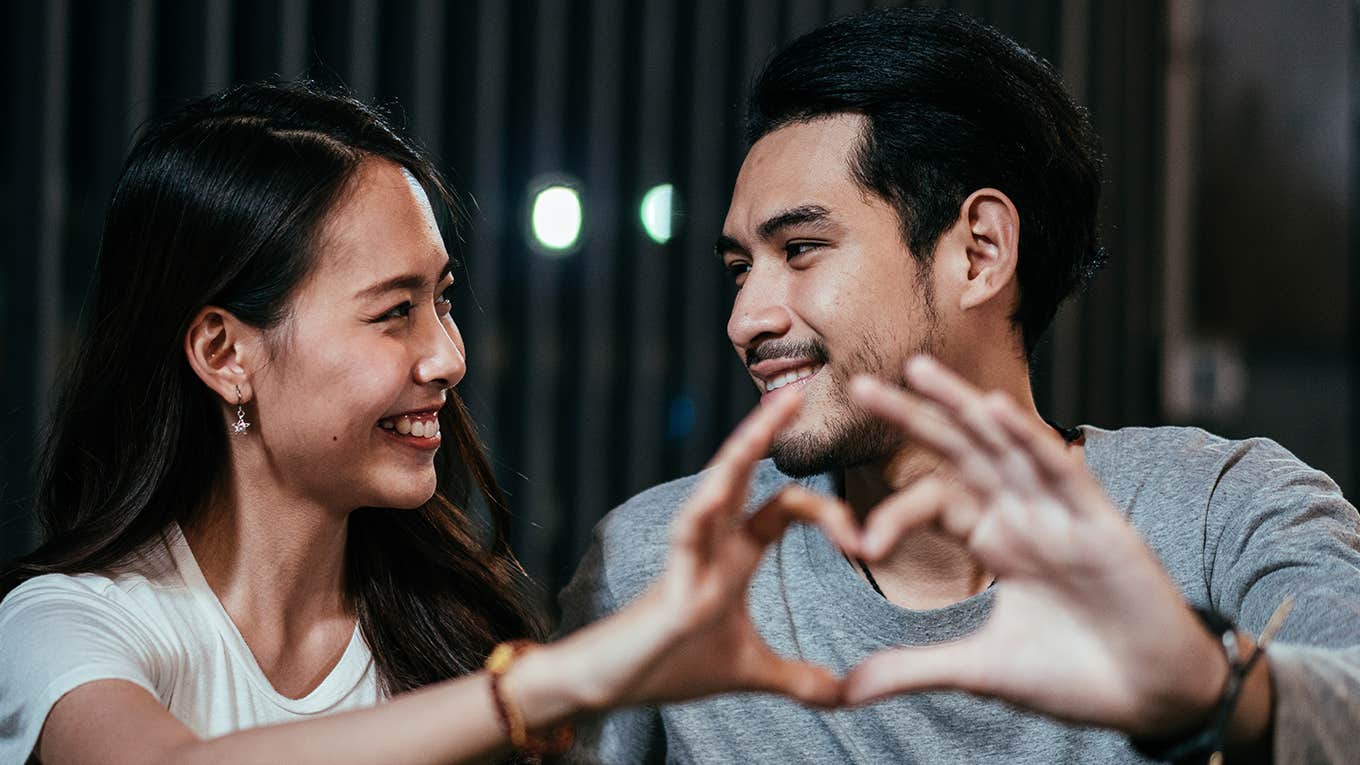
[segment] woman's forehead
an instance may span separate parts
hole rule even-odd
[[[356,171],[347,192],[329,216],[320,245],[319,271],[324,270],[348,280],[360,273],[387,272],[432,272],[442,268],[447,257],[428,196],[420,183],[408,169],[386,160],[375,159],[365,161]]]

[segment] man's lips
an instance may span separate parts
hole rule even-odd
[[[747,367],[763,393],[769,393],[794,383],[808,379],[821,370],[823,364],[816,360],[804,358],[780,358],[763,360]]]

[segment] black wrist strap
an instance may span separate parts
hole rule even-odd
[[[1285,599],[1276,610],[1250,653],[1243,658],[1238,650],[1237,629],[1229,619],[1211,610],[1199,608],[1193,609],[1204,625],[1221,643],[1229,666],[1229,674],[1207,726],[1182,737],[1174,739],[1130,739],[1134,749],[1146,758],[1176,763],[1222,763],[1225,732],[1245,680],[1292,608],[1293,596]]]
[[[1216,755],[1221,755],[1224,730],[1234,708],[1244,676],[1261,653],[1258,649],[1244,663],[1238,649],[1236,627],[1223,616],[1207,609],[1195,608],[1195,612],[1203,624],[1220,642],[1229,666],[1229,673],[1207,725],[1185,737],[1169,740],[1132,739],[1131,743],[1140,754],[1151,759],[1177,763],[1208,763]]]

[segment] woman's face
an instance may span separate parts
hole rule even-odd
[[[258,424],[250,432],[260,438],[272,473],[292,491],[346,511],[361,506],[415,508],[430,498],[437,486],[433,458],[441,440],[437,417],[447,389],[459,382],[465,373],[464,347],[444,293],[452,284],[448,259],[428,199],[415,179],[404,169],[386,160],[366,159],[323,226],[316,263],[293,297],[289,318],[275,331],[273,358],[253,378]]]

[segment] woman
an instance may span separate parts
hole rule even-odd
[[[106,219],[90,321],[45,449],[37,507],[48,541],[4,572],[0,612],[0,761],[85,762],[235,761],[344,762],[448,762],[553,748],[539,739],[576,715],[610,707],[739,690],[767,690],[823,705],[836,702],[839,684],[822,669],[779,659],[758,639],[745,614],[743,592],[763,549],[794,518],[816,521],[852,551],[857,540],[845,508],[794,489],[742,521],[749,469],[798,404],[792,395],[760,408],[723,448],[705,485],[678,519],[667,570],[645,596],[617,616],[542,648],[506,642],[543,633],[523,594],[525,579],[502,535],[505,507],[454,387],[466,372],[462,340],[449,314],[450,265],[428,196],[450,199],[432,164],[356,101],[297,86],[252,85],[192,103],[151,127],[131,152]],[[468,510],[474,499],[490,511],[489,529]],[[479,669],[499,644],[491,672]]]

